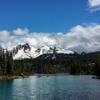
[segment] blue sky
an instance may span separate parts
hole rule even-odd
[[[91,13],[89,9],[88,0],[0,0],[0,30],[10,30],[18,28],[18,27],[23,28],[27,28],[31,31],[38,32],[66,32],[70,30],[70,28],[76,25],[87,24],[95,22],[96,23],[100,23],[100,11],[98,11]]]
[[[5,48],[11,49],[20,44],[28,43],[34,47],[34,51],[37,48],[45,46],[55,46],[69,51],[84,52],[89,52],[100,51],[100,0],[0,0],[0,45]]]

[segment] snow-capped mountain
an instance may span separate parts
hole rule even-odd
[[[74,52],[72,51],[67,50],[60,48],[54,47],[44,46],[37,48],[33,46],[28,44],[29,43],[24,43],[26,44],[19,45],[15,47],[12,51],[13,51],[13,59],[18,59],[31,58],[35,58],[43,54],[56,53],[62,53],[69,54]]]

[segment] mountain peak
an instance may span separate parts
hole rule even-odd
[[[13,51],[13,56],[14,54],[13,59],[20,59],[31,58],[35,58],[41,55],[45,54],[54,53],[54,54],[57,53],[61,53],[70,54],[71,53],[72,55],[73,51],[66,50],[61,48],[57,48],[56,46],[47,46],[47,45],[37,48],[33,46],[28,44],[29,43],[24,43],[26,44],[21,44],[15,47],[12,51]]]

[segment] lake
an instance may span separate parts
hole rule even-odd
[[[12,80],[6,81],[0,81],[0,100],[100,100],[100,80],[96,79],[92,79],[92,76],[84,75],[77,76],[73,76],[65,74],[57,74],[53,75],[38,75],[30,76],[29,78],[19,79]]]

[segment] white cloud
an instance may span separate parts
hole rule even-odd
[[[5,41],[6,40],[8,39],[10,35],[9,31],[3,30],[4,31],[0,31],[0,40],[4,41],[3,40]]]
[[[16,35],[24,35],[30,32],[29,31],[27,28],[21,29],[23,28],[18,28],[12,32]]]
[[[100,6],[100,0],[89,0],[89,3],[90,7],[96,7]]]
[[[89,6],[89,8],[92,10],[90,11],[95,11],[100,10],[100,0],[88,0]]]
[[[48,46],[56,46],[64,49],[71,50],[78,52],[89,52],[100,51],[100,25],[98,24],[91,24],[86,26],[80,25],[78,25],[70,29],[69,32],[65,33],[44,33],[40,32],[42,33],[31,32],[31,34],[28,30],[24,35],[16,35],[12,34],[13,32],[13,29],[12,32],[6,31],[0,31],[0,38],[1,42],[0,43],[3,47],[7,47],[7,48],[11,49],[19,44],[26,43],[28,43],[33,46],[37,48],[40,47],[47,45]],[[14,31],[19,30],[17,29],[15,30]],[[20,29],[21,31],[21,28]]]

